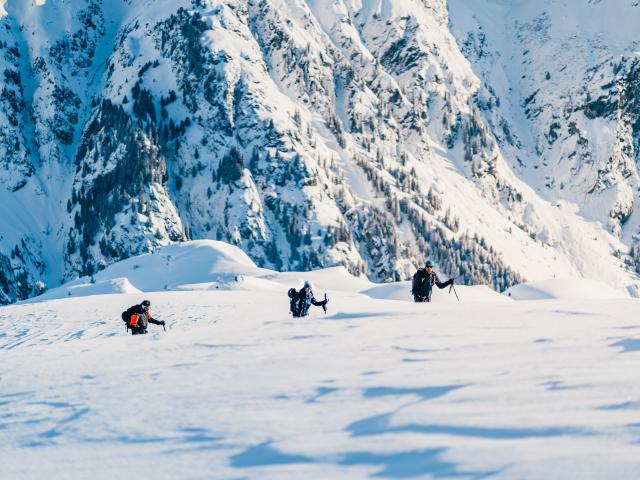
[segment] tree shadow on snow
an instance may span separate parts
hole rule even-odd
[[[453,391],[468,385],[451,385],[449,386],[410,387],[371,387],[363,390],[363,396],[366,398],[374,398],[386,396],[411,395],[419,396],[423,400],[428,400],[443,396]]]
[[[499,471],[483,472],[478,472],[461,470],[457,464],[445,461],[439,457],[448,449],[440,448],[420,450],[396,453],[352,452],[345,454],[338,464],[346,466],[365,465],[378,465],[383,468],[374,474],[373,477],[392,478],[408,478],[429,475],[434,478],[453,478],[460,477],[478,479],[486,478],[496,475]]]
[[[328,320],[341,320],[358,319],[370,317],[382,317],[389,316],[387,317],[397,316],[397,313],[386,312],[356,312],[352,313],[339,312],[325,318]]]
[[[622,353],[626,353],[631,352],[640,351],[640,339],[626,338],[618,341],[610,345],[613,347],[622,347]]]
[[[230,457],[231,466],[238,468],[256,467],[278,465],[305,463],[312,463],[315,461],[310,457],[301,455],[289,454],[282,452],[271,446],[271,441],[267,441],[258,445],[250,447],[238,454]]]
[[[320,387],[316,388],[316,394],[306,400],[305,399],[305,403],[315,403],[322,397],[338,391],[340,389],[333,387]]]
[[[459,469],[457,464],[445,461],[439,457],[448,449],[439,448],[393,453],[382,453],[367,451],[347,452],[339,455],[335,461],[336,465],[347,466],[374,465],[382,468],[372,476],[382,478],[408,478],[429,475],[435,478],[453,478],[460,477],[477,479],[486,478],[498,473],[497,471],[485,472],[466,471]],[[310,457],[305,455],[291,454],[281,451],[272,446],[271,441],[267,441],[248,448],[242,452],[230,457],[231,466],[235,468],[248,468],[285,465],[320,463],[328,463],[323,459]]]
[[[640,410],[640,401],[629,401],[620,403],[604,405],[596,408],[598,410]]]
[[[441,434],[455,436],[499,440],[521,439],[528,438],[540,438],[579,435],[588,435],[587,431],[571,427],[556,427],[526,428],[484,427],[438,424],[408,424],[392,426],[390,421],[393,413],[387,413],[370,417],[354,422],[347,427],[347,431],[353,436],[366,436],[395,433]]]
[[[490,477],[498,473],[497,471],[469,471],[461,469],[459,465],[441,458],[447,449],[441,448],[392,452],[358,451],[340,453],[330,459],[284,452],[275,448],[270,440],[247,448],[242,452],[228,458],[232,467],[239,468],[248,468],[283,465],[332,463],[343,467],[371,465],[381,468],[372,475],[379,478],[408,478],[429,475],[434,478],[456,478],[460,477],[478,479]],[[453,386],[419,387],[374,387],[365,389],[362,394],[366,398],[376,398],[388,396],[408,395],[421,397],[418,402],[442,396],[466,385],[451,385]],[[353,423],[346,428],[354,436],[374,435],[391,432],[420,431],[425,426],[416,426],[390,427],[391,413],[364,419]],[[313,403],[323,396],[340,390],[330,387],[321,387],[316,389],[316,394],[307,401]]]

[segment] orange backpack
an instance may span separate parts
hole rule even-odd
[[[146,330],[148,323],[148,318],[152,316],[150,311],[146,314],[135,314],[127,315],[127,311],[122,313],[122,318],[126,325],[127,329],[141,328]]]

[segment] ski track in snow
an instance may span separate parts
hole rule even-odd
[[[640,382],[637,378],[640,344],[640,304],[634,300],[571,301],[567,300],[438,304],[447,291],[436,291],[435,304],[427,305],[333,293],[328,315],[315,308],[310,318],[295,321],[286,315],[287,300],[268,292],[205,291],[148,293],[158,317],[167,320],[167,334],[153,324],[147,337],[127,337],[119,315],[124,308],[140,300],[141,295],[101,295],[0,308],[0,461],[4,478],[217,478],[556,478],[569,468],[574,478],[638,478],[640,445]]]

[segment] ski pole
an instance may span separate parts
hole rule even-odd
[[[451,293],[451,291],[452,289],[458,301],[460,301],[454,286],[454,284],[451,284],[449,293]]]
[[[324,297],[325,303],[323,305],[323,309],[326,316],[327,310],[326,306],[327,300],[327,296],[325,292]]]

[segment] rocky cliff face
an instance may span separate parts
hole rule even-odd
[[[635,165],[635,61],[628,59],[616,66],[592,65],[592,76],[603,80],[597,95],[592,82],[585,82],[583,97],[570,112],[547,112],[540,92],[519,101],[505,79],[519,59],[502,60],[500,42],[494,44],[471,7],[443,0],[365,1],[206,0],[180,1],[156,0],[152,8],[124,0],[109,2],[90,0],[32,2],[8,1],[0,25],[0,66],[5,80],[0,93],[1,215],[7,218],[0,240],[0,302],[11,302],[78,275],[90,275],[111,262],[186,238],[213,238],[239,245],[260,265],[281,269],[307,269],[338,264],[382,282],[406,278],[427,257],[435,258],[440,269],[464,282],[485,283],[501,290],[519,280],[565,275],[596,275],[622,287],[635,283],[633,239],[622,232],[633,216]],[[607,222],[595,215],[584,220],[570,203],[578,200],[578,175],[551,168],[546,152],[556,152],[557,164],[574,162],[584,178],[592,179],[588,199],[595,204],[616,191]],[[547,20],[539,18],[513,27],[519,43],[541,42]],[[604,162],[589,146],[605,137],[616,145]],[[546,176],[554,181],[543,193],[539,185]],[[607,84],[606,67],[616,81]],[[605,119],[610,130],[596,128]],[[580,121],[594,126],[586,132]]]
[[[478,74],[502,102],[492,109],[493,122],[510,133],[504,137],[497,136],[502,151],[520,177],[536,188],[541,196],[552,201],[565,200],[575,204],[580,214],[590,221],[600,222],[605,230],[629,245],[632,258],[626,258],[625,263],[637,270],[638,204],[638,113],[638,42],[633,33],[640,11],[639,3],[632,1],[517,2],[497,2],[482,10],[471,9],[464,2],[453,0],[449,4],[456,21],[451,27],[463,51]]]

